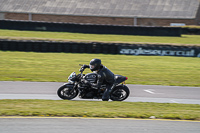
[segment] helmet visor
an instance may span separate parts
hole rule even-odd
[[[90,69],[94,69],[96,67],[93,65],[89,65]]]

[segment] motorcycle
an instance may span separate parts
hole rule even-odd
[[[98,77],[99,76],[95,73],[94,73],[83,74],[83,72],[82,70],[79,74],[77,74],[74,72],[72,72],[68,78],[68,82],[61,86],[57,91],[57,95],[62,99],[70,100],[73,99],[79,95],[79,98],[84,99],[102,99],[103,94],[106,89],[106,84],[102,84],[99,90],[97,88],[93,88],[93,87],[91,84],[97,83]],[[124,76],[120,75],[115,75],[115,81],[111,89],[110,95],[110,99],[113,101],[122,101],[126,99],[129,95],[130,93],[129,89],[125,84],[125,80],[129,79],[128,78]]]

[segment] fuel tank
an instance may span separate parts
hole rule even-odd
[[[96,83],[97,81],[98,76],[97,75],[96,73],[89,73],[85,75],[84,79],[85,79],[90,82],[92,83]]]

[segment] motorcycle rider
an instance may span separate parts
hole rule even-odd
[[[101,59],[93,59],[91,60],[89,65],[83,65],[79,71],[84,71],[85,68],[90,68],[90,70],[98,74],[98,77],[97,84],[91,84],[91,86],[98,89],[98,93],[100,90],[100,88],[103,83],[107,84],[106,85],[106,89],[102,97],[103,102],[104,101],[108,101],[110,97],[110,93],[113,85],[115,81],[114,74],[107,68],[101,64]]]

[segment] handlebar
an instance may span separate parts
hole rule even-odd
[[[84,64],[80,64],[78,65],[82,67],[78,70],[81,72],[82,72],[86,69],[84,68],[89,68],[89,66]]]

